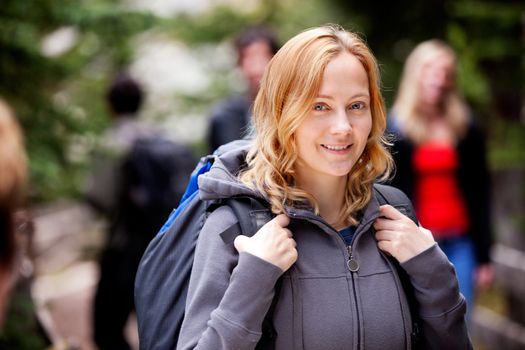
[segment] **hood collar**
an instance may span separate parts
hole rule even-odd
[[[225,198],[236,196],[241,196],[264,197],[260,193],[249,188],[238,180],[237,177],[240,169],[246,165],[246,156],[249,150],[252,145],[252,141],[243,140],[235,141],[220,148],[215,152],[221,155],[214,155],[214,162],[209,172],[199,176],[198,181],[200,192],[200,198],[204,200],[209,200]]]

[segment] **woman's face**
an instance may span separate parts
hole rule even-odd
[[[368,79],[367,73],[361,63],[354,55],[344,52],[333,58],[328,64],[324,72],[320,89],[313,103],[309,114],[296,131],[295,135],[298,152],[298,159],[295,170],[299,181],[316,178],[321,180],[336,177],[345,178],[359,159],[366,145],[372,126],[372,119]]]
[[[424,106],[436,106],[443,102],[448,92],[454,83],[454,59],[445,53],[441,53],[425,64],[422,69],[419,88],[421,101]]]

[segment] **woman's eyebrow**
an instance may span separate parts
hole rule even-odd
[[[359,93],[350,97],[350,99],[359,98],[370,98],[370,95],[366,93]],[[320,98],[330,99],[333,100],[333,97],[329,95],[320,94],[315,97]]]
[[[315,97],[319,98],[332,99],[333,99],[333,97],[328,95],[320,94]]]

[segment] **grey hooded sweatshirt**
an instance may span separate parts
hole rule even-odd
[[[396,270],[389,259],[377,248],[372,225],[379,214],[379,201],[373,196],[357,228],[351,246],[347,246],[336,230],[310,210],[287,207],[286,212],[291,219],[289,227],[297,244],[298,260],[286,273],[274,265],[248,253],[238,254],[232,243],[226,244],[218,235],[238,221],[230,207],[221,206],[210,214],[203,227],[197,244],[186,304],[186,310],[177,349],[254,349],[261,336],[261,325],[274,297],[274,286],[279,277],[284,277],[272,319],[277,333],[275,345],[277,350],[296,350],[303,349],[328,350],[351,349],[381,350],[411,349],[411,317],[406,298]],[[409,275],[415,291],[423,336],[423,349],[472,349],[464,318],[466,308],[464,299],[459,292],[454,268],[436,244],[401,265]],[[241,195],[261,196],[240,183],[235,176],[245,157],[247,149],[230,151],[217,160],[210,171],[199,178],[200,196],[205,200]],[[350,257],[359,264],[356,272],[349,271],[348,264]]]

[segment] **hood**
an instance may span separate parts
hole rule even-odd
[[[255,191],[238,181],[237,176],[238,172],[245,164],[246,155],[252,145],[252,141],[246,140],[237,140],[222,146],[214,153],[214,163],[209,171],[199,176],[198,181],[199,186],[200,198],[204,200],[209,200],[225,198],[235,196],[242,196],[263,197],[260,192]]]

